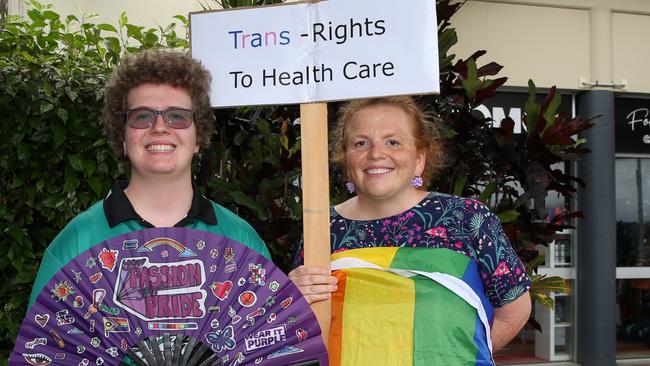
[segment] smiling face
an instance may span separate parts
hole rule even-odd
[[[198,150],[195,123],[184,129],[174,129],[167,126],[159,114],[153,127],[146,129],[136,129],[126,125],[124,148],[131,164],[132,178],[145,178],[157,175],[191,176],[191,165],[192,157]],[[142,84],[130,90],[127,96],[127,109],[132,109],[144,107],[156,110],[162,110],[173,107],[192,109],[192,102],[190,96],[185,90],[162,84]]]
[[[403,200],[408,200],[419,193],[410,183],[413,176],[421,174],[424,168],[425,158],[424,152],[417,151],[415,139],[413,135],[413,122],[408,114],[400,108],[392,105],[374,105],[365,108],[356,113],[346,128],[346,167],[348,176],[353,182],[360,199],[381,200],[387,201],[394,200],[397,205]]]

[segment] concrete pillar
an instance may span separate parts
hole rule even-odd
[[[598,366],[615,366],[616,342],[616,325],[615,321],[616,307],[616,245],[614,156],[614,92],[604,90],[595,90],[586,92],[578,96],[577,112],[584,117],[603,115],[596,120],[596,125],[580,137],[588,139],[587,146],[592,152],[579,163],[579,175],[586,183],[586,189],[580,189],[578,206],[587,218],[578,221],[577,285],[578,289],[577,328],[577,360],[581,365]]]
[[[578,206],[587,218],[578,221],[577,299],[577,362],[582,365],[597,366],[616,366],[616,233],[615,208],[615,180],[614,91],[610,88],[595,88],[578,95],[577,102],[577,113],[585,118],[601,115],[595,122],[595,126],[580,136],[587,139],[587,147],[592,151],[579,164],[579,175],[586,183],[586,189],[580,189]],[[602,84],[612,83],[612,19],[611,10],[607,8],[592,8],[590,12],[590,49],[591,81],[597,81]]]

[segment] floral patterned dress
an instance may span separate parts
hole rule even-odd
[[[476,261],[486,296],[494,307],[500,307],[515,300],[529,289],[531,283],[523,265],[510,244],[497,217],[482,203],[477,200],[434,192],[430,192],[425,198],[412,208],[395,216],[373,220],[353,220],[347,219],[338,214],[332,206],[330,213],[331,252],[370,247],[410,247],[447,248],[464,254]],[[294,266],[302,262],[303,252],[301,242]]]

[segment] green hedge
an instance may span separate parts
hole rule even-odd
[[[129,24],[124,14],[119,25],[97,24],[71,16],[63,19],[48,7],[32,2],[25,20],[10,18],[0,34],[0,85],[4,86],[0,98],[1,123],[0,140],[0,301],[0,359],[4,362],[12,348],[17,331],[26,309],[27,301],[42,253],[54,236],[70,219],[106,194],[113,180],[124,173],[103,136],[100,115],[103,104],[103,86],[106,77],[124,52],[153,47],[186,47],[188,42],[176,36],[173,24],[164,29],[147,29]]]

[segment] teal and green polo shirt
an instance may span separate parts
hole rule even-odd
[[[96,203],[87,210],[81,213],[72,220],[66,226],[54,239],[45,251],[31,294],[29,302],[30,307],[45,286],[57,271],[77,256],[98,243],[119,235],[153,226],[138,215],[123,191],[128,185],[128,181],[116,181],[106,198]],[[253,228],[245,221],[226,208],[206,198],[198,191],[198,187],[193,183],[193,200],[187,216],[177,223],[174,227],[184,227],[211,232],[229,238],[245,245],[258,252],[270,260],[270,254],[265,244]]]

